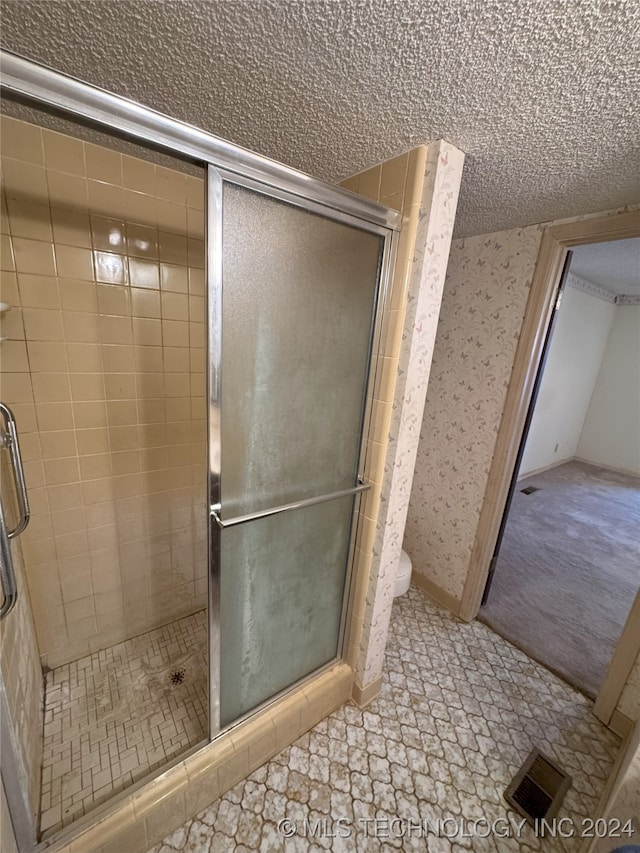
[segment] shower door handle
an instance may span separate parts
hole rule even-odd
[[[4,424],[0,431],[0,447],[5,448],[9,451],[15,484],[19,516],[15,529],[7,531],[4,509],[0,498],[0,582],[2,587],[3,599],[0,609],[0,619],[4,618],[13,608],[17,600],[18,591],[10,545],[10,539],[18,536],[26,527],[29,521],[30,513],[16,423],[12,412],[4,403],[0,403],[0,412],[4,419]]]
[[[17,586],[14,569],[8,534],[7,533],[2,504],[0,500],[0,580],[2,588],[3,600],[0,606],[0,619],[2,619],[11,611],[15,604],[17,599]]]
[[[30,512],[23,467],[19,444],[16,422],[12,412],[4,403],[0,403],[0,410],[5,422],[5,427],[0,433],[0,446],[9,450],[10,454],[18,504],[19,517],[15,528],[7,533],[8,540],[21,534],[28,524],[30,517]]]
[[[359,494],[370,489],[371,485],[364,482],[362,478],[358,478],[358,485],[352,488],[294,502],[273,507],[269,509],[234,517],[223,521],[220,517],[220,506],[212,506],[210,512],[212,517],[221,529],[226,529],[247,522],[293,510],[311,506],[339,498]]]

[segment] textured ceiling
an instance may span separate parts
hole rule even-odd
[[[574,247],[570,268],[571,272],[618,295],[640,295],[640,240],[639,238]]]
[[[474,234],[610,208],[640,200],[640,125],[637,95],[639,86],[640,5],[630,0],[315,0],[211,0],[207,2],[88,1],[30,2],[3,0],[1,40],[4,47],[202,127],[236,143],[333,182],[419,144],[443,137],[468,153],[459,206],[458,235]]]

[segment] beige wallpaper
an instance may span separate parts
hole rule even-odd
[[[21,434],[26,476],[32,508],[32,521],[22,539],[27,581],[42,661],[51,667],[103,648],[206,606],[204,241],[204,182],[199,179],[3,116],[2,123],[2,299],[13,306],[2,320],[2,399],[14,408]]]
[[[413,570],[460,601],[462,595],[515,352],[543,230],[537,226],[459,240],[452,243],[435,346],[431,376],[423,418],[405,535],[404,545],[413,562]]]

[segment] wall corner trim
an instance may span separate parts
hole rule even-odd
[[[612,730],[617,735],[624,740],[629,737],[635,722],[617,709],[615,709],[608,724],[608,728]]]
[[[383,676],[381,675],[371,683],[363,687],[354,682],[352,690],[352,698],[361,710],[370,704],[379,696],[381,689]]]
[[[593,709],[595,716],[611,728],[614,715],[619,714],[618,718],[624,716],[617,708],[622,696],[625,686],[640,652],[640,588],[633,602],[624,627],[617,644],[604,680],[602,684]]]
[[[446,591],[429,579],[413,570],[411,581],[418,588],[437,603],[447,609],[454,615],[461,618],[460,610],[461,602],[454,596]],[[462,621],[470,621],[467,618]]]

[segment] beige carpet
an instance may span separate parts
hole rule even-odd
[[[480,611],[479,618],[497,632],[590,697],[595,698],[602,682],[633,600],[640,585],[640,478],[577,462],[571,462],[519,482],[516,489],[488,602]],[[533,485],[540,490],[526,496],[520,490]]]

